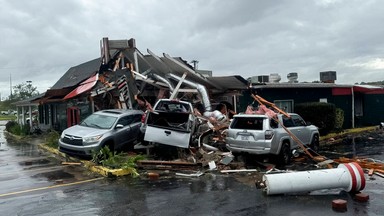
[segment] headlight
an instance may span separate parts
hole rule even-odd
[[[63,139],[65,135],[64,131],[63,133],[62,131],[60,138]]]
[[[98,136],[87,137],[83,137],[83,143],[91,143],[98,142],[102,136],[103,135],[96,135]]]

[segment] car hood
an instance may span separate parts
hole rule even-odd
[[[63,133],[69,135],[81,137],[87,137],[99,135],[106,133],[109,130],[105,129],[100,129],[96,128],[88,127],[78,125],[74,125],[76,126],[73,126],[64,130]]]

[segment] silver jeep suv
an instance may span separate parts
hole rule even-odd
[[[139,110],[109,109],[111,110],[104,110],[93,113],[85,119],[79,124],[68,128],[63,131],[58,142],[60,151],[66,153],[71,154],[88,156],[92,155],[92,151],[97,151],[101,148],[107,145],[112,151],[126,147],[131,144],[133,148],[133,143],[139,138],[140,134],[141,119],[144,113]]]
[[[235,115],[228,129],[226,139],[227,148],[235,154],[247,153],[257,155],[267,155],[269,154],[277,158],[276,163],[282,165],[289,164],[290,162],[293,150],[299,148],[298,144],[290,136],[279,123],[265,115],[243,114]],[[307,124],[298,114],[290,113],[291,118],[282,115],[278,115],[278,120],[304,144],[317,151],[319,146],[319,132],[316,126]]]

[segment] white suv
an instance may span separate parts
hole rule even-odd
[[[243,114],[235,115],[228,129],[226,138],[227,148],[235,154],[247,153],[257,155],[265,155],[270,154],[277,157],[277,163],[282,165],[289,164],[293,150],[299,147],[298,145],[279,123],[265,115]],[[304,144],[317,151],[319,146],[319,132],[316,126],[307,124],[298,114],[290,113],[291,118],[282,115],[278,115],[278,120]]]

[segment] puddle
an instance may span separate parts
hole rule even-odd
[[[40,165],[45,165],[51,163],[51,161],[47,159],[37,159],[39,160],[35,160],[23,161],[19,162],[19,165],[25,166]]]
[[[71,174],[63,171],[62,170],[58,170],[56,171],[41,173],[39,173],[30,177],[35,178],[45,178],[49,180],[50,181],[52,181],[64,179],[70,179],[74,177],[75,176]]]
[[[322,146],[319,153],[324,155],[330,158],[346,157],[350,158],[355,157],[361,157],[374,158],[380,160],[384,160],[383,144],[384,146],[384,134],[379,132],[372,132],[370,133],[365,133],[361,135],[355,136],[351,136],[344,139],[341,143]]]

